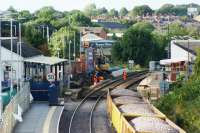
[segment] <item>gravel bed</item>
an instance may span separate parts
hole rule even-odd
[[[137,93],[139,92],[135,92],[131,90],[125,89],[118,88],[120,89],[115,89],[111,91],[111,96],[132,96],[139,97],[141,96]]]
[[[167,124],[164,120],[158,118],[152,117],[138,117],[134,119],[133,118],[130,122],[132,126],[133,125],[137,132],[145,132],[160,133],[179,133],[179,131],[178,131],[171,126]]]
[[[156,114],[151,110],[151,109],[148,104],[124,104],[126,105],[121,105],[119,108],[121,112],[125,113],[134,114],[141,115],[145,115],[152,116]]]
[[[125,104],[129,104],[140,103],[144,103],[142,99],[137,97],[127,96],[121,96],[113,99],[114,103],[122,105]]]

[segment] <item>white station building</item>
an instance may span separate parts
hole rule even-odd
[[[2,47],[1,48],[1,57],[2,61],[1,78],[4,81],[10,81],[12,75],[14,84],[15,83],[16,83],[18,78],[22,77],[24,79],[29,78],[40,77],[40,79],[44,79],[46,78],[46,74],[50,73],[54,73],[56,78],[56,80],[61,80],[62,76],[64,72],[64,65],[67,61],[66,59],[62,59],[55,57],[49,57],[45,56],[37,49],[32,47],[28,44],[22,43],[21,46],[21,57],[20,55],[18,42],[15,38],[15,40],[13,40],[13,53],[11,50],[11,41],[9,40],[2,40],[1,43]],[[13,74],[12,74],[11,73],[11,67],[12,65],[12,70]]]
[[[171,76],[171,80],[176,80],[176,76],[181,73],[191,73],[192,71],[192,64],[193,64],[195,60],[197,55],[196,51],[199,49],[200,49],[200,40],[194,40],[190,39],[192,40],[172,40],[171,42],[170,49],[170,53],[171,57],[170,59],[166,59],[160,60],[160,64],[165,68],[164,70],[168,72],[170,72]]]

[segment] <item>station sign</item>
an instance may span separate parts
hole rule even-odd
[[[54,82],[55,80],[55,74],[54,73],[51,73],[47,74],[47,80],[50,82]]]
[[[89,42],[84,42],[84,48],[88,48],[89,46]]]

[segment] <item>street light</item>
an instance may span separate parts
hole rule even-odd
[[[3,108],[2,95],[2,67],[1,54],[1,37],[0,40],[0,125],[2,121],[2,118]],[[0,15],[0,38],[1,36],[1,13]]]
[[[70,90],[70,84],[71,80],[70,82],[71,72],[71,45],[72,41],[70,39],[69,44],[69,55],[68,53],[69,57],[68,56],[69,64],[69,68],[68,81],[68,87]]]
[[[60,50],[62,49],[58,48],[56,49],[57,51],[57,55],[59,59],[60,56]]]

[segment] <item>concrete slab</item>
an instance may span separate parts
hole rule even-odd
[[[55,133],[57,132],[57,127],[60,117],[59,117],[61,114],[63,110],[61,109],[64,107],[60,106],[48,106],[48,103],[34,103],[30,106],[32,107],[24,114],[23,118],[23,122],[17,124],[15,128],[14,129],[13,133],[47,133],[51,131],[52,131]]]

